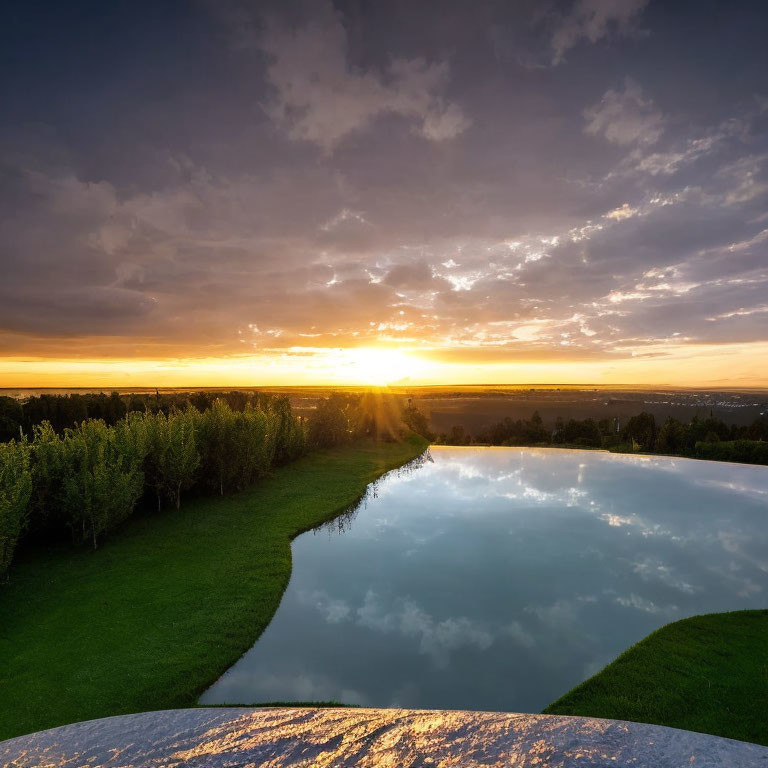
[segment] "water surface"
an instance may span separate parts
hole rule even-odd
[[[765,607],[768,588],[768,467],[554,449],[480,448],[431,448],[431,459],[412,469],[385,475],[355,514],[294,540],[292,577],[274,619],[257,643],[200,699],[204,704],[331,699],[359,705],[537,712],[621,652],[662,624],[699,613]]]

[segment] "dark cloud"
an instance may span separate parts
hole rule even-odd
[[[414,289],[426,289],[435,285],[435,278],[431,269],[425,262],[417,262],[412,264],[401,264],[391,269],[384,278],[385,283],[395,288]]]
[[[478,3],[434,3],[406,23],[413,4],[213,3],[160,11],[144,5],[95,11],[88,29],[76,29],[67,11],[52,6],[50,24],[74,31],[66,41],[25,21],[25,11],[4,31],[10,65],[0,74],[0,96],[9,107],[0,124],[0,257],[4,273],[0,293],[0,341],[4,350],[47,349],[54,338],[62,355],[109,348],[165,356],[170,348],[213,355],[371,344],[381,340],[426,345],[436,360],[621,359],[659,344],[733,344],[768,340],[768,95],[758,71],[765,55],[755,31],[767,27],[764,8],[747,4],[742,15],[709,14],[721,35],[722,74],[705,84],[721,94],[716,108],[685,96],[699,81],[691,50],[709,56],[705,43],[717,30],[646,1],[595,0],[510,4],[489,0]],[[731,53],[741,80],[731,99],[729,60]],[[677,101],[659,72],[681,84]],[[39,58],[22,68],[23,43]]]

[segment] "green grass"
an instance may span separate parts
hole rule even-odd
[[[768,610],[754,610],[704,615],[679,621],[661,628],[625,652],[600,672],[575,688],[543,711],[548,714],[577,715],[627,720],[664,725],[768,745]]]
[[[291,574],[291,538],[331,518],[357,500],[372,479],[420,454],[427,442],[415,436],[404,443],[369,443],[318,452],[275,471],[272,477],[252,489],[228,497],[196,499],[161,514],[133,518],[97,551],[53,546],[22,552],[10,572],[10,582],[0,586],[0,739],[81,720],[147,710],[190,706],[258,637],[274,615]]]

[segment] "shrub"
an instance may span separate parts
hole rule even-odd
[[[701,459],[727,461],[733,462],[768,465],[768,442],[749,440],[738,440],[734,441],[705,442],[701,441],[695,444],[695,457]]]

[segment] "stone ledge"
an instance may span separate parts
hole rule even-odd
[[[79,723],[0,742],[0,766],[19,768],[65,766],[70,767],[207,766],[205,768],[268,765],[272,768],[307,766],[405,766],[491,766],[557,768],[604,766],[632,766],[636,768],[768,767],[768,747],[659,726],[598,719],[522,714],[384,709],[265,709],[237,707],[170,710],[115,717]]]

